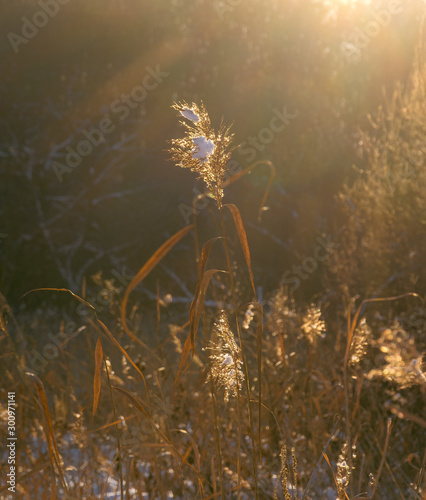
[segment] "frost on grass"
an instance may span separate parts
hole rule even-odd
[[[209,116],[203,104],[198,105],[192,102],[192,105],[182,102],[173,104],[174,109],[178,111],[182,118],[180,123],[184,126],[186,134],[181,138],[170,140],[172,146],[169,150],[172,159],[178,166],[192,170],[206,183],[207,187],[212,193],[219,207],[222,205],[223,187],[226,171],[226,165],[234,148],[231,145],[233,134],[230,133],[229,128],[221,124],[217,132],[212,128]]]
[[[230,328],[225,312],[222,311],[218,320],[214,326],[214,332],[216,339],[210,342],[208,349],[210,350],[209,358],[210,364],[210,372],[207,380],[213,380],[218,390],[223,388],[225,402],[228,402],[230,396],[236,396],[243,383],[244,377],[241,368],[242,364],[241,353],[240,349],[236,342],[233,334]]]

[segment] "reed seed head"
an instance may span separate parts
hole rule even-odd
[[[399,323],[395,321],[391,328],[383,330],[379,339],[374,342],[375,347],[379,348],[382,354],[377,359],[382,360],[383,364],[380,368],[371,370],[367,375],[367,379],[383,378],[396,383],[402,389],[417,385],[423,385],[426,381],[426,376],[423,369],[423,357],[422,353],[418,351],[413,337],[409,335]]]
[[[310,344],[315,344],[319,338],[324,337],[325,327],[325,322],[321,318],[321,312],[320,308],[313,305],[311,305],[308,309],[303,319],[302,330],[305,337],[306,337]]]
[[[371,340],[371,329],[366,322],[366,318],[362,318],[359,324],[355,330],[353,338],[350,352],[349,365],[353,367],[357,366],[365,356],[366,354],[369,340]]]
[[[203,103],[198,106],[195,102],[190,105],[185,102],[174,103],[173,108],[178,111],[181,118],[180,122],[187,129],[184,138],[170,140],[172,146],[169,150],[172,160],[176,162],[178,166],[189,169],[197,173],[199,177],[205,182],[208,188],[213,194],[218,206],[222,207],[223,187],[226,171],[226,165],[234,148],[231,144],[233,135],[229,132],[230,128],[221,124],[217,133],[212,128],[209,116]]]
[[[211,342],[208,348],[210,352],[209,358],[211,367],[208,380],[212,379],[218,388],[223,388],[225,402],[228,402],[230,396],[237,396],[238,392],[242,386],[244,376],[241,368],[242,362],[241,351],[235,340],[234,336],[230,328],[228,320],[224,311],[222,310],[218,320],[214,326],[214,332],[219,342]]]
[[[289,471],[287,465],[287,449],[286,445],[283,445],[280,452],[281,468],[280,472],[282,489],[285,500],[292,500],[292,497],[288,490],[289,476]]]
[[[345,492],[349,485],[350,479],[352,473],[352,469],[349,463],[349,453],[352,453],[352,460],[356,459],[356,448],[354,445],[351,450],[348,449],[348,445],[345,443],[342,448],[341,452],[338,459],[337,466],[336,482],[338,495],[338,500],[344,500],[347,498]]]

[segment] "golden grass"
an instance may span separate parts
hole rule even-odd
[[[270,297],[271,310],[267,314],[257,296],[248,236],[237,205],[223,203],[224,187],[242,176],[225,180],[226,162],[232,150],[230,130],[222,125],[215,133],[204,105],[180,103],[175,106],[185,126],[186,137],[174,140],[171,152],[176,163],[199,174],[213,194],[218,210],[216,217],[219,233],[199,245],[196,221],[167,240],[142,267],[126,289],[116,313],[117,325],[107,326],[87,300],[69,290],[52,288],[43,290],[69,293],[92,312],[84,321],[85,333],[63,347],[42,376],[30,370],[28,352],[18,352],[9,329],[13,329],[12,312],[5,305],[0,316],[4,389],[16,391],[19,407],[18,491],[23,498],[107,498],[169,498],[168,492],[179,498],[283,498],[287,500],[377,498],[421,499],[425,491],[424,420],[422,416],[426,387],[423,363],[424,343],[415,335],[425,327],[413,324],[410,314],[423,303],[418,294],[406,292],[389,297],[376,297],[345,303],[330,312],[322,301],[300,306],[282,287]],[[189,232],[195,235],[197,276],[194,295],[185,324],[174,324],[175,314],[160,310],[167,307],[158,293],[152,318],[143,318],[143,332],[135,314],[128,316],[129,296]],[[398,316],[403,325],[393,322],[391,305],[404,304]],[[212,296],[221,307],[206,307],[206,297]],[[369,312],[379,304],[384,315],[378,318]],[[213,258],[223,266],[207,268]],[[241,276],[247,277],[248,287],[241,287]],[[151,331],[156,331],[158,341],[153,343]]]

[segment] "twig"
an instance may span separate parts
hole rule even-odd
[[[390,435],[391,434],[392,424],[393,423],[391,418],[388,418],[387,425],[387,429],[385,442],[384,449],[382,453],[382,457],[376,477],[374,483],[374,485],[372,493],[369,500],[373,500],[374,497],[377,489],[378,484],[382,471],[384,465],[386,460],[386,456],[388,448]]]
[[[324,458],[324,455],[335,433],[339,423],[339,417],[338,417],[334,425],[333,429],[325,446],[324,447],[323,452],[322,452],[313,472],[311,475],[309,480],[302,497],[301,500],[305,499],[308,492],[315,477],[321,463]]]

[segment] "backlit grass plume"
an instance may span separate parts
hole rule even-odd
[[[173,146],[169,151],[172,155],[172,159],[179,166],[190,169],[198,174],[202,178],[213,195],[219,207],[222,207],[223,186],[226,170],[226,164],[230,157],[233,149],[231,143],[233,135],[229,132],[230,128],[221,124],[217,133],[213,129],[207,112],[203,104],[198,105],[194,103],[190,105],[185,102],[174,103],[173,108],[180,113],[182,125],[187,129],[184,138],[170,140]]]
[[[211,352],[209,356],[211,367],[209,376],[218,388],[223,388],[225,403],[229,400],[229,395],[237,396],[237,392],[241,387],[244,380],[244,375],[241,369],[242,364],[241,351],[235,340],[234,336],[230,328],[226,313],[222,311],[218,320],[214,326],[214,331],[218,338],[218,342],[211,342],[208,348]]]
[[[302,330],[305,337],[306,337],[310,344],[315,344],[319,338],[324,337],[325,327],[325,322],[321,318],[321,312],[320,308],[313,305],[311,305],[303,318]]]

